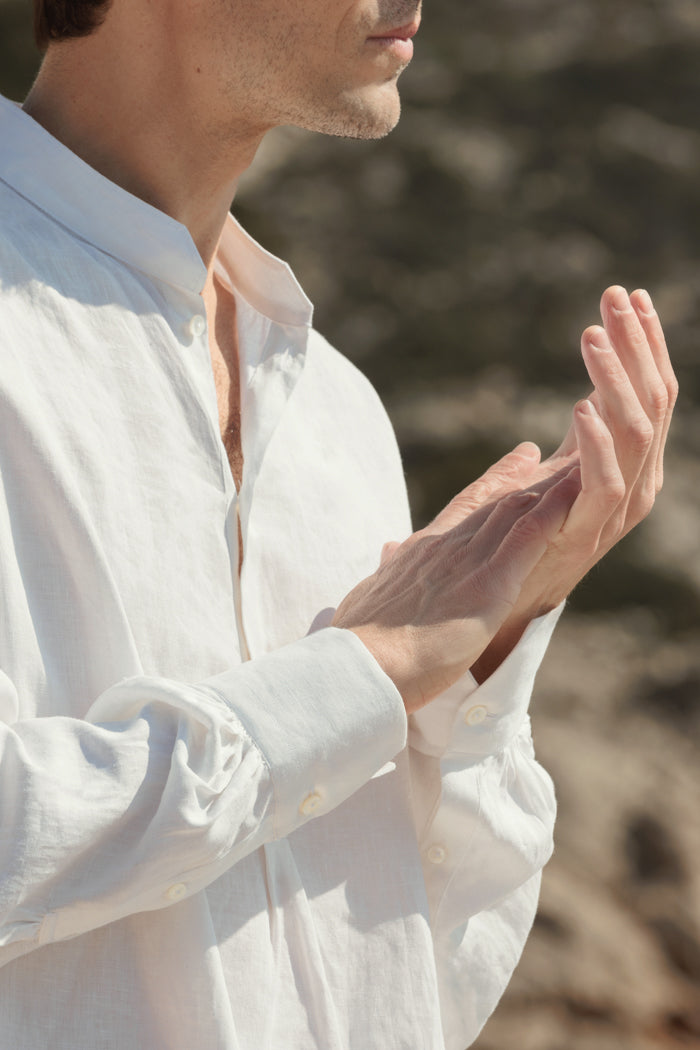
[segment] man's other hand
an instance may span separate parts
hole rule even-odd
[[[534,478],[545,485],[576,461],[581,465],[581,491],[563,527],[524,584],[510,614],[471,671],[481,682],[494,670],[513,647],[532,618],[558,605],[600,558],[649,513],[662,484],[664,447],[678,388],[659,319],[647,293],[639,289],[629,296],[621,286],[607,288],[600,303],[604,327],[592,326],[584,331],[581,343],[583,358],[594,389],[588,400],[575,405],[572,425],[560,448],[534,471]]]
[[[567,458],[563,468],[536,478],[540,458],[536,447],[526,443],[515,449],[455,498],[432,523],[399,545],[389,545],[378,571],[360,583],[340,604],[332,625],[354,631],[400,690],[408,713],[424,705],[468,671],[517,608],[521,590],[564,527],[568,514],[580,496],[580,470]]]

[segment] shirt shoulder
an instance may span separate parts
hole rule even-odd
[[[162,313],[165,305],[163,295],[156,284],[97,246],[87,241],[0,179],[0,359],[29,367],[42,362],[47,353],[54,357],[62,352],[73,352],[76,346],[92,342],[128,310],[141,315]]]
[[[0,265],[2,269],[0,277],[6,277],[6,269],[11,261],[22,259],[28,265],[40,263],[42,259],[47,260],[46,245],[52,248],[64,244],[75,244],[77,239],[74,234],[0,178]]]
[[[316,384],[323,384],[323,392],[329,399],[335,396],[354,411],[360,410],[364,413],[368,413],[377,423],[389,428],[393,437],[393,430],[388,415],[379,395],[370,381],[362,371],[315,329],[311,329],[307,353],[306,371]]]
[[[23,311],[25,328],[39,321],[40,317],[54,314],[48,305],[57,302],[59,296],[64,298],[66,304],[79,301],[81,289],[85,291],[85,275],[89,273],[94,284],[104,283],[105,261],[99,259],[100,253],[30,201],[0,180],[0,315],[6,318],[13,309]]]

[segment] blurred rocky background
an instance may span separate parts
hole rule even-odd
[[[428,0],[413,65],[403,78],[404,115],[397,131],[381,143],[343,142],[283,129],[265,143],[235,209],[254,235],[291,262],[317,306],[317,326],[371,377],[389,407],[402,445],[417,525],[518,439],[531,438],[551,452],[566,427],[572,402],[588,390],[578,349],[580,330],[596,320],[599,294],[611,282],[648,287],[664,320],[683,392],[670,442],[666,486],[652,519],[621,544],[575,593],[541,672],[533,715],[538,754],[555,779],[561,804],[556,853],[545,874],[540,915],[512,986],[476,1045],[482,1050],[649,1050],[700,1046],[700,445],[698,342],[700,326],[700,2],[696,0]],[[30,39],[30,0],[0,0],[0,91],[21,99],[38,64]]]

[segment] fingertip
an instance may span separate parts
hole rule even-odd
[[[605,351],[610,350],[611,345],[605,328],[599,325],[592,325],[583,330],[581,341],[583,350],[590,348],[600,351]]]
[[[576,432],[579,436],[579,441],[590,439],[599,440],[601,435],[609,433],[606,422],[591,399],[585,399],[578,402],[574,407],[573,419]]]
[[[656,312],[651,298],[648,292],[644,289],[635,289],[630,296],[630,300],[636,312],[646,317],[652,317]]]
[[[572,501],[576,496],[580,490],[581,484],[581,471],[580,464],[576,463],[544,494],[543,499],[552,500],[558,500],[562,499]]]
[[[574,408],[574,414],[581,418],[599,418],[598,413],[593,403],[590,399],[584,399],[578,402],[577,402]]]
[[[610,285],[603,293],[601,297],[600,304],[601,314],[605,316],[605,311],[611,308],[621,311],[625,309],[629,300],[628,294],[625,288],[620,285]]]
[[[541,456],[541,450],[534,442],[526,441],[519,444],[513,451],[513,452],[521,457],[534,463],[539,463]]]

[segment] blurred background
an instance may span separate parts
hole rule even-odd
[[[668,453],[666,486],[651,519],[620,545],[575,592],[540,674],[532,713],[538,756],[554,777],[560,801],[556,854],[545,872],[540,916],[510,989],[476,1045],[481,1050],[644,1050],[700,1045],[700,459],[698,336],[700,321],[700,3],[696,0],[427,0],[413,65],[402,79],[404,114],[397,130],[381,143],[345,142],[282,129],[265,143],[234,207],[252,234],[290,261],[316,305],[317,326],[371,377],[390,411],[402,446],[417,526],[517,440],[530,438],[551,452],[567,427],[572,403],[588,389],[579,354],[580,331],[598,319],[598,296],[609,282],[649,288],[664,322],[683,391]],[[31,0],[0,0],[0,91],[21,100],[38,64],[31,38]]]

